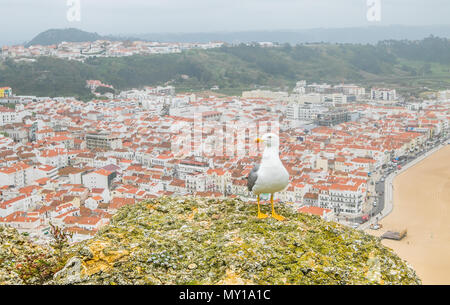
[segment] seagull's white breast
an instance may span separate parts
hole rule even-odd
[[[254,186],[252,190],[254,194],[269,193],[273,193],[278,192],[286,188],[289,183],[289,175],[287,171],[279,159],[274,162],[262,163],[260,168],[257,173],[257,179]]]

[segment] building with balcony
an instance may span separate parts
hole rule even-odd
[[[122,147],[122,142],[119,138],[108,133],[90,133],[86,135],[86,139],[87,147],[88,149],[92,149],[99,148],[111,150],[117,149]]]

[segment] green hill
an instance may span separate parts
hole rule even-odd
[[[92,58],[83,63],[42,57],[33,63],[16,62],[9,60],[0,63],[0,86],[11,86],[17,94],[48,96],[69,96],[88,97],[90,92],[85,87],[86,79],[97,79],[110,84],[119,90],[149,85],[172,84],[180,90],[197,90],[208,89],[216,85],[224,90],[231,89],[236,92],[261,86],[276,88],[292,87],[297,80],[305,79],[310,82],[355,82],[369,87],[375,85],[396,87],[400,93],[408,91],[417,94],[425,88],[438,89],[450,87],[450,40],[432,37],[419,41],[385,41],[375,45],[333,44],[307,44],[294,46],[286,45],[275,48],[242,45],[208,50],[192,50],[177,54],[123,57],[119,58]]]
[[[73,28],[66,29],[51,29],[41,33],[34,37],[31,41],[27,43],[27,47],[34,45],[41,45],[45,46],[49,45],[58,44],[64,41],[67,42],[90,42],[102,39],[102,36],[96,33],[92,33]]]
[[[109,35],[105,36],[100,35],[96,33],[87,32],[74,28],[67,28],[65,29],[51,29],[41,33],[34,37],[31,41],[26,44],[26,47],[37,45],[41,45],[46,46],[51,45],[58,44],[62,42],[92,42],[98,40],[123,41],[130,40],[139,40],[138,38],[128,37],[119,37]]]
[[[94,238],[67,248],[64,255],[65,267],[44,283],[51,284],[421,284],[420,280],[412,269],[389,249],[383,246],[378,238],[334,223],[324,221],[317,217],[294,213],[284,205],[276,207],[278,212],[288,218],[288,222],[280,222],[270,218],[262,220],[256,218],[256,206],[234,199],[216,199],[185,197],[180,198],[164,197],[122,208],[109,225],[98,232]],[[0,229],[1,246],[0,257],[0,283],[22,283],[16,275],[15,263],[24,264],[21,252],[27,242],[11,233]],[[56,265],[60,266],[61,262],[50,262],[49,267],[54,273]],[[12,264],[11,259],[18,250],[20,254]],[[27,245],[27,252],[42,251],[41,247],[31,251]]]

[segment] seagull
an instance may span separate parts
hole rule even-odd
[[[258,211],[258,218],[263,219],[268,217],[268,215],[260,212],[260,194],[265,193],[271,193],[272,217],[280,221],[286,220],[283,216],[279,215],[275,212],[273,199],[274,197],[274,193],[285,189],[289,182],[289,175],[282,163],[279,157],[279,140],[278,136],[272,133],[269,133],[264,135],[261,139],[256,139],[256,142],[265,144],[264,152],[260,164],[257,164],[251,171],[247,179],[248,190],[257,195]]]

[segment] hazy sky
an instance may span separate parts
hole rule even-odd
[[[370,0],[381,2],[381,22],[371,22],[367,20],[367,0],[79,0],[81,4],[81,22],[71,22],[67,21],[68,0],[0,0],[1,7],[0,30],[0,43],[14,43],[29,40],[39,33],[48,29],[74,27],[102,34],[118,34],[176,32],[199,32],[265,30],[350,27],[357,26],[398,24],[405,25],[435,25],[450,24],[450,0]]]

